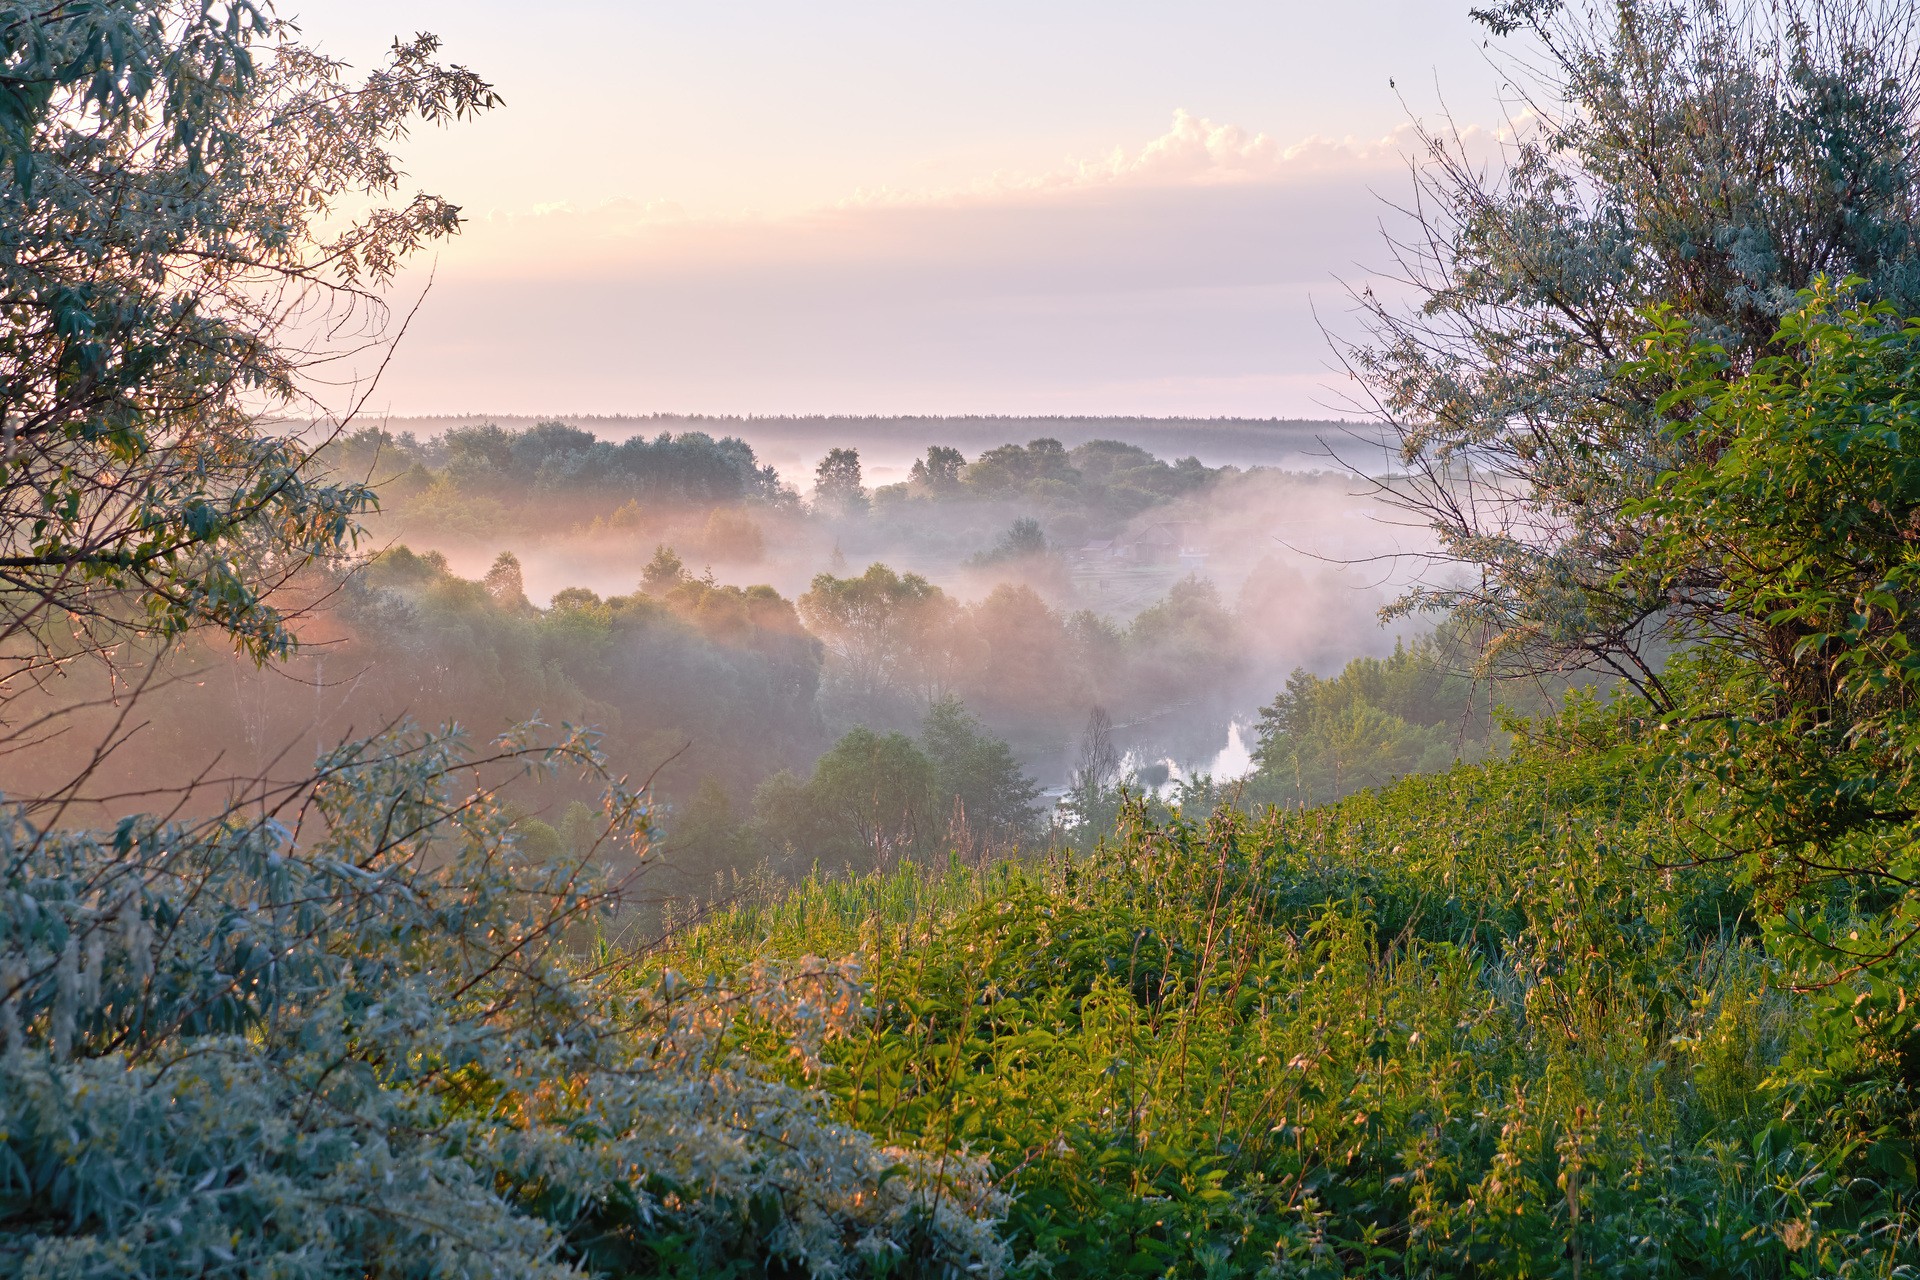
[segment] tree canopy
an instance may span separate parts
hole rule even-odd
[[[364,485],[327,482],[306,466],[306,441],[258,427],[259,409],[297,400],[313,350],[290,333],[318,310],[380,309],[374,292],[412,251],[458,229],[458,207],[424,192],[404,197],[391,145],[416,121],[439,123],[489,109],[498,99],[471,71],[437,64],[432,36],[394,44],[386,64],[357,84],[342,65],[299,43],[290,25],[248,2],[214,7],[168,0],[106,0],[86,5],[16,6],[7,16],[7,91],[0,95],[0,302],[8,315],[0,353],[0,688],[14,688],[53,661],[34,632],[58,619],[100,654],[129,627],[170,635],[211,624],[259,659],[287,652],[293,642],[272,590],[302,563],[345,549],[373,498]]]
[[[1911,316],[1920,302],[1920,30],[1907,3],[1798,0],[1767,6],[1705,0],[1525,1],[1476,13],[1497,37],[1525,36],[1512,59],[1529,120],[1498,163],[1488,166],[1459,139],[1428,134],[1419,175],[1419,232],[1393,247],[1418,301],[1408,308],[1366,294],[1372,339],[1351,354],[1378,408],[1390,421],[1409,477],[1388,490],[1436,530],[1443,557],[1471,571],[1436,574],[1406,600],[1407,608],[1440,607],[1472,619],[1489,639],[1492,669],[1592,668],[1629,680],[1657,705],[1666,701],[1657,672],[1667,601],[1618,572],[1641,538],[1633,506],[1700,442],[1663,431],[1657,403],[1664,388],[1635,367],[1648,307],[1665,305],[1726,349],[1730,376],[1775,351],[1780,322],[1818,277],[1859,277],[1863,296]]]

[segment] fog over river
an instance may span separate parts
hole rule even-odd
[[[1376,614],[1418,564],[1391,558],[1425,544],[1371,494],[1365,477],[1385,473],[1389,461],[1372,424],[1275,420],[1111,418],[712,418],[662,416],[565,419],[607,441],[695,431],[740,438],[796,492],[809,495],[820,460],[832,449],[857,450],[865,484],[877,494],[906,482],[931,445],[955,448],[970,462],[1000,446],[1050,438],[1069,450],[1100,440],[1119,440],[1169,461],[1191,457],[1206,467],[1238,469],[1193,493],[1099,528],[1066,504],[1020,497],[896,516],[880,501],[864,519],[760,520],[767,537],[748,558],[698,550],[698,532],[661,524],[639,537],[565,527],[517,540],[422,529],[403,517],[382,530],[418,549],[439,549],[457,574],[478,578],[503,549],[521,560],[528,597],[543,604],[564,587],[585,587],[604,597],[629,592],[657,542],[675,544],[694,572],[710,571],[723,583],[763,582],[796,599],[821,572],[856,574],[875,562],[923,576],[960,601],[978,602],[1006,582],[1028,585],[1060,612],[1091,610],[1124,625],[1190,574],[1208,580],[1238,622],[1230,651],[1202,655],[1201,690],[1136,718],[1115,718],[1114,740],[1128,767],[1147,777],[1231,779],[1248,771],[1255,714],[1297,666],[1326,675],[1355,655],[1387,652],[1408,628],[1383,629]],[[1052,554],[1046,563],[978,563],[1005,524],[1025,515],[1041,520]],[[1049,742],[1015,736],[1023,758],[1043,785],[1062,787],[1074,767],[1080,734],[1061,725]],[[533,419],[466,417],[391,419],[385,429],[424,438],[486,422],[524,431]],[[1175,529],[1181,545],[1149,562],[1125,554],[1128,544],[1158,526]]]

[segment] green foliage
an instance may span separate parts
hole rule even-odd
[[[493,539],[504,532],[535,533],[553,527],[556,508],[565,508],[565,526],[610,520],[617,525],[647,511],[746,505],[760,508],[792,506],[794,495],[743,440],[695,431],[604,441],[588,430],[552,420],[518,431],[489,424],[449,429],[443,436],[422,442],[409,433],[396,436],[380,428],[365,427],[331,441],[323,453],[333,473],[379,483],[385,507],[409,529]]]
[[[1298,805],[1323,803],[1412,774],[1444,771],[1458,759],[1479,759],[1495,746],[1490,692],[1462,670],[1469,661],[1445,635],[1397,645],[1390,658],[1354,658],[1337,678],[1322,678],[1298,669],[1275,700],[1261,710],[1253,794],[1265,802]]]
[[[1024,445],[1006,444],[987,450],[969,465],[958,449],[932,445],[924,459],[915,462],[906,483],[882,488],[873,496],[882,512],[910,512],[914,503],[1019,505],[1044,512],[1056,525],[1113,530],[1149,508],[1200,490],[1233,468],[1209,469],[1190,456],[1170,465],[1140,447],[1113,440],[1091,440],[1068,451],[1057,439],[1041,438]],[[1027,541],[1015,555],[1041,550]]]
[[[1038,494],[1047,492],[1051,486],[1067,487],[1074,473],[1068,453],[1059,441],[1049,438],[1035,440],[1026,446],[1008,444],[986,451],[965,470],[963,479],[972,490],[987,494]]]
[[[399,173],[388,147],[415,122],[462,118],[494,105],[493,91],[467,70],[437,66],[433,36],[397,44],[364,86],[349,82],[342,66],[299,44],[295,29],[251,3],[213,8],[170,0],[105,0],[81,5],[13,5],[6,10],[7,88],[0,95],[0,307],[0,407],[0,694],[46,666],[44,650],[25,638],[53,617],[92,652],[107,655],[128,630],[170,637],[211,626],[258,661],[290,652],[295,638],[271,594],[292,570],[349,549],[373,497],[365,485],[329,482],[308,466],[308,443],[258,425],[257,411],[295,399],[303,366],[326,353],[281,340],[290,324],[317,333],[327,313],[364,304],[410,252],[459,228],[458,208],[423,192],[393,207]]]
[[[205,822],[126,818],[107,831],[35,827],[29,811],[0,798],[0,1276],[999,1275],[1006,1260],[994,1223],[1005,1202],[978,1162],[888,1151],[736,1048],[745,1033],[781,1039],[785,1071],[818,1074],[820,1048],[862,1017],[855,971],[815,960],[744,969],[723,983],[631,982],[569,947],[610,922],[594,862],[647,864],[649,801],[610,776],[589,734],[570,730],[550,749],[518,730],[473,759],[454,736],[400,732],[331,750],[295,783],[251,778]],[[493,105],[492,91],[469,72],[434,66],[432,36],[402,44],[361,89],[261,8],[110,0],[6,10],[7,73],[0,103],[0,277],[9,324],[0,342],[0,680],[73,666],[74,649],[144,658],[194,628],[225,637],[258,660],[286,656],[294,635],[270,595],[293,574],[345,551],[371,498],[364,485],[317,480],[301,436],[261,429],[250,411],[292,399],[332,301],[368,306],[407,252],[458,227],[458,209],[427,195],[390,209],[400,170],[386,148],[415,118],[439,122]],[[477,583],[452,577],[443,558],[395,551],[345,588],[351,619],[411,656],[386,667],[382,720],[429,681],[518,702],[515,674],[579,702],[583,684],[688,655],[711,660],[724,643],[789,661],[809,711],[818,655],[777,593],[685,582],[660,603],[568,590],[535,611],[510,554]],[[570,805],[557,828],[502,801],[500,793],[576,765],[600,795],[598,818]],[[451,474],[410,488],[485,487],[500,432],[450,442]],[[530,433],[542,476],[604,459],[562,427]],[[752,707],[762,743],[785,689]],[[667,643],[611,644],[622,627]],[[176,815],[199,807],[185,792],[164,798]]]
[[[633,498],[654,503],[712,504],[747,501],[778,502],[785,494],[772,467],[758,461],[751,446],[736,437],[716,438],[702,431],[663,432],[651,439],[638,435],[619,442],[599,439],[591,430],[549,420],[519,431],[488,424],[453,428],[425,446],[409,436],[398,437],[369,427],[341,440],[334,451],[343,463],[393,475],[421,466],[432,480],[470,498],[489,497],[516,509],[542,506],[560,492],[607,508]]]
[[[1038,821],[1038,788],[1024,773],[1008,744],[986,733],[978,720],[953,696],[936,701],[929,709],[921,729],[921,744],[934,767],[935,801],[949,807],[948,840],[957,840],[962,829],[971,837],[997,847],[1034,831]]]
[[[1660,752],[1627,715],[1577,701],[1559,721],[1536,726],[1512,758],[1414,779],[1322,809],[1151,822],[1138,806],[1092,855],[805,884],[784,902],[752,905],[688,934],[675,955],[692,968],[728,972],[754,956],[859,948],[875,1020],[826,1054],[837,1115],[887,1140],[928,1152],[985,1152],[1015,1195],[1008,1221],[1015,1256],[1035,1276],[1564,1275],[1672,1276],[1890,1275],[1915,1267],[1905,1046],[1915,1023],[1898,986],[1837,989],[1827,1003],[1855,1012],[1836,1025],[1778,982],[1783,953],[1755,935],[1742,888],[1712,868],[1650,870],[1669,851],[1675,797],[1646,785],[1641,766]]]
[[[870,499],[863,485],[862,471],[857,448],[836,448],[829,451],[816,468],[814,501],[821,510],[836,515],[852,515],[865,513]]]
[[[727,792],[714,778],[704,778],[691,797],[672,812],[667,829],[668,848],[673,864],[689,876],[710,868],[716,872],[752,865],[753,848]],[[792,777],[784,773],[777,777]]]
[[[688,576],[683,562],[673,548],[664,544],[659,544],[642,572],[642,582],[645,590],[654,595],[662,594],[684,581]]]
[[[970,558],[969,564],[976,567],[986,567],[1010,561],[1030,560],[1045,555],[1048,550],[1047,538],[1039,521],[1031,517],[1022,517],[1014,522],[1000,537],[992,547]]]
[[[960,486],[966,461],[960,451],[951,447],[935,445],[928,448],[924,459],[915,461],[910,471],[909,485],[922,487],[935,494],[951,493]]]
[[[342,589],[341,617],[354,631],[341,659],[364,664],[346,713],[372,716],[394,706],[487,729],[501,728],[537,710],[557,719],[599,726],[608,752],[634,777],[647,777],[675,757],[661,784],[672,795],[687,795],[707,776],[743,798],[756,782],[781,768],[808,763],[829,741],[815,704],[821,665],[820,647],[801,627],[793,605],[767,586],[734,587],[681,577],[661,593],[602,598],[579,587],[557,593],[546,611],[528,605],[519,585],[517,560],[504,553],[483,584],[449,574],[444,561],[399,547],[383,553]],[[170,717],[192,717],[193,708],[168,704]]]
[[[1728,350],[1670,311],[1662,311],[1638,372],[1673,388],[1659,401],[1681,460],[1632,511],[1646,532],[1620,576],[1667,598],[1672,625],[1697,641],[1688,678],[1675,682],[1668,757],[1689,784],[1699,856],[1738,856],[1776,902],[1809,887],[1891,909],[1879,937],[1894,944],[1911,927],[1920,780],[1920,648],[1920,567],[1914,520],[1920,501],[1913,388],[1920,379],[1920,321],[1901,323],[1887,305],[1859,306],[1823,283],[1781,325],[1772,354],[1734,371]],[[1842,947],[1862,964],[1879,956],[1871,947]]]
[[[172,827],[134,818],[103,834],[36,831],[9,815],[0,843],[0,1275],[384,1274],[489,1276],[802,1274],[820,1276],[998,1273],[1005,1254],[988,1221],[1004,1203],[972,1164],[886,1152],[729,1048],[741,1023],[782,1039],[795,1070],[816,1070],[819,1047],[860,1020],[854,973],[812,960],[743,971],[725,984],[633,983],[582,964],[561,943],[567,931],[593,927],[605,905],[579,856],[535,847],[469,775],[503,768],[603,767],[582,736],[540,749],[523,736],[495,744],[489,770],[446,738],[407,734],[343,748],[320,761],[315,781],[264,806],[302,817],[298,837],[270,816],[230,814],[203,827]],[[598,813],[604,838],[646,849],[645,801],[614,785]]]
[[[877,873],[758,892],[646,956],[579,947],[611,924],[598,871],[652,869],[651,806],[578,731],[545,749],[517,730],[476,761],[449,734],[361,740],[198,824],[128,818],[109,831],[36,828],[19,808],[0,813],[0,1274],[1083,1276],[1908,1276],[1920,1271],[1920,957],[1916,908],[1915,426],[1914,31],[1870,5],[1627,4],[1508,3],[1482,20],[1539,37],[1560,106],[1492,190],[1444,145],[1432,150],[1443,218],[1420,315],[1389,319],[1361,362],[1403,423],[1408,497],[1482,578],[1426,597],[1487,624],[1501,646],[1616,671],[1665,714],[1655,723],[1584,694],[1518,732],[1512,757],[1409,779],[1323,807],[1240,811],[1201,781],[1166,806],[1119,799],[1108,714],[1091,716],[1077,776],[1084,850],[1021,863],[907,858],[1027,827],[1035,789],[951,690],[1058,708],[1121,674],[1175,698],[1234,644],[1239,621],[1204,580],[1186,579],[1124,629],[1009,587],[965,608],[912,574],[821,575],[801,602],[696,577],[663,545],[634,596],[567,588],[536,609],[508,552],[476,583],[401,547],[340,589],[381,710],[425,692],[507,719],[534,702],[601,723],[624,764],[694,724],[750,759],[699,762],[674,833],[696,857],[736,863],[769,836],[803,859],[850,851]],[[242,406],[292,395],[299,364],[264,300],[331,272],[350,293],[458,219],[426,196],[321,239],[339,205],[388,196],[403,126],[486,108],[492,92],[417,38],[361,91],[262,13],[112,0],[14,13],[0,136],[7,306],[1,635],[30,672],[63,663],[45,619],[67,615],[98,649],[129,625],[164,643],[204,625],[264,659],[291,647],[274,577],[342,550],[368,491],[310,480],[304,444],[258,431]],[[337,445],[345,464],[395,451],[409,505],[448,527],[490,528],[558,493],[707,505],[788,498],[743,443],[693,433],[614,445],[562,423],[470,429],[429,445],[372,432]],[[1322,680],[1298,674],[1263,716],[1261,788],[1304,802],[1445,762],[1470,689],[1428,645]],[[1200,463],[1044,438],[965,459],[935,448],[885,507],[960,501],[1113,522],[1214,481]],[[818,746],[821,651],[860,694],[928,708],[920,736],[855,727],[801,776],[775,772],[743,828],[728,788]],[[866,510],[855,451],[822,461],[816,498],[835,520]],[[501,799],[570,766],[585,773],[538,817]],[[1841,266],[1880,307],[1791,291]],[[1662,672],[1645,641],[1663,631],[1694,647]],[[1623,360],[1651,302],[1663,305],[1644,361]],[[1007,544],[1045,545],[1033,518]]]
[[[1191,683],[1190,671],[1207,670],[1214,675],[1229,674],[1237,663],[1244,661],[1235,633],[1236,621],[1221,599],[1213,581],[1198,574],[1191,574],[1172,584],[1164,598],[1142,610],[1132,621],[1127,637],[1139,660],[1160,669],[1164,680],[1177,683]]]
[[[511,552],[503,551],[498,555],[481,581],[487,593],[497,607],[511,611],[519,611],[530,607],[524,589],[524,574],[518,558]]]
[[[1781,321],[1818,277],[1860,276],[1865,296],[1910,317],[1920,310],[1920,42],[1907,3],[1792,0],[1764,5],[1705,0],[1525,1],[1482,13],[1496,32],[1517,34],[1511,67],[1536,115],[1503,162],[1490,168],[1458,137],[1423,138],[1418,207],[1431,213],[1403,265],[1416,290],[1406,307],[1367,295],[1374,340],[1355,357],[1396,434],[1409,477],[1391,488],[1469,571],[1430,582],[1407,603],[1448,608],[1472,619],[1498,642],[1488,660],[1542,670],[1594,669],[1635,682],[1655,706],[1665,706],[1657,677],[1666,599],[1620,571],[1639,543],[1632,509],[1674,465],[1692,465],[1698,440],[1666,432],[1656,403],[1666,386],[1633,370],[1648,307],[1668,306],[1729,353],[1728,376],[1773,353]]]
[[[884,564],[874,563],[861,576],[841,578],[825,572],[814,577],[809,591],[797,600],[800,615],[835,657],[835,675],[843,684],[857,715],[889,696],[917,692],[939,682],[950,621],[957,604],[939,588],[915,573],[899,574]]]
[[[817,804],[881,866],[933,831],[934,766],[912,740],[899,733],[879,734],[862,726],[850,730],[816,763],[811,788]]]
[[[703,529],[701,541],[708,553],[720,559],[752,563],[763,558],[766,547],[765,533],[746,510],[715,507],[709,514]]]
[[[761,785],[754,795],[755,826],[761,843],[794,871],[825,861],[827,866],[884,867],[907,855],[928,856],[957,846],[1003,848],[1035,832],[1037,788],[1021,769],[1007,744],[988,735],[957,699],[944,698],[929,708],[918,742],[899,733],[882,734],[861,725],[849,731],[817,762],[809,779],[783,771]]]

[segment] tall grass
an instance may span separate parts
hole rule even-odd
[[[1028,1271],[1056,1276],[1906,1275],[1917,1263],[1900,1085],[1860,1037],[1787,988],[1740,888],[1716,872],[1664,868],[1672,838],[1664,799],[1629,759],[1540,748],[1315,809],[1154,820],[1135,807],[1090,855],[808,882],[782,898],[740,906],[689,932],[661,962],[692,970],[728,968],[760,955],[858,955],[874,1011],[862,1031],[835,1047],[824,1083],[837,1114],[890,1143],[931,1153],[986,1153],[1016,1200],[1007,1227]],[[1862,1121],[1857,1101],[1868,1078],[1877,1111]]]

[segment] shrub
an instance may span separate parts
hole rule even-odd
[[[860,1022],[857,970],[810,959],[746,969],[729,982],[692,986],[664,972],[642,987],[585,965],[562,946],[562,934],[604,917],[609,898],[557,839],[542,854],[517,835],[484,776],[489,768],[599,767],[584,738],[541,750],[523,735],[501,742],[488,761],[466,760],[453,737],[409,734],[347,746],[321,760],[312,789],[195,827],[128,819],[109,834],[35,830],[14,816],[0,836],[0,1274],[387,1274],[521,1277],[578,1273],[718,1275],[783,1268],[810,1275],[997,1274],[1006,1258],[992,1224],[1005,1205],[976,1160],[926,1160],[831,1119],[814,1096],[729,1050],[739,1024],[781,1037],[789,1071],[817,1072],[821,1045]],[[645,845],[646,804],[615,785],[602,810],[612,838]]]

